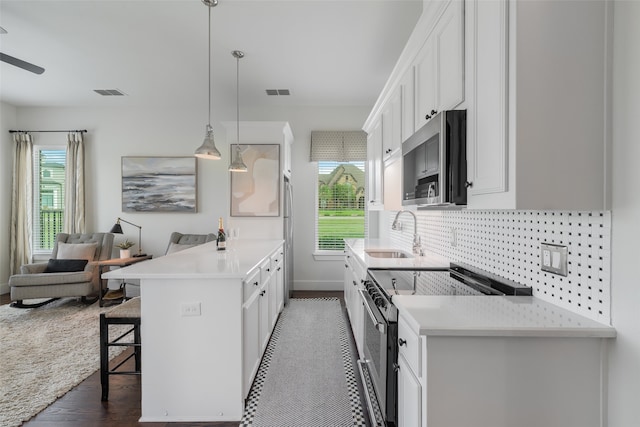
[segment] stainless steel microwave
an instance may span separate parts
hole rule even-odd
[[[402,204],[437,207],[447,207],[464,206],[467,202],[466,121],[466,110],[450,110],[437,113],[421,128],[402,143],[403,167],[403,186],[402,191],[403,197]]]

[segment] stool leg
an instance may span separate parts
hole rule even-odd
[[[100,314],[100,373],[102,394],[101,399],[103,402],[108,400],[109,385],[108,381],[108,362],[109,364],[108,355],[108,326],[104,314]]]
[[[136,323],[134,329],[134,341],[136,345],[134,346],[135,356],[135,368],[136,372],[141,372],[141,342],[140,323]]]

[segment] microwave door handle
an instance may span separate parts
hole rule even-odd
[[[381,332],[381,333],[385,333],[386,325],[385,321],[380,319],[381,315],[377,313],[377,307],[375,313],[371,306],[371,305],[376,306],[370,296],[361,289],[358,290],[364,302],[364,306],[370,318],[374,324],[377,330]]]

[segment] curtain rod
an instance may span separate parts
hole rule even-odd
[[[31,132],[38,133],[57,133],[59,132],[68,133],[72,132],[87,133],[87,130],[9,130],[9,133],[27,133]]]

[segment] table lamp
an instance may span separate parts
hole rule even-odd
[[[139,231],[138,248],[138,253],[133,255],[133,257],[139,257],[146,256],[146,254],[142,253],[141,240],[141,229],[142,227],[136,224],[130,222],[118,217],[117,221],[111,229],[110,232],[116,234],[123,234],[122,228],[120,224],[121,221],[131,225],[137,227]]]

